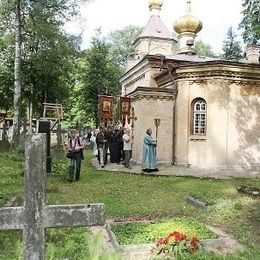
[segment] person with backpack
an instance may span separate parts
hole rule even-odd
[[[68,149],[67,158],[71,159],[70,163],[69,172],[69,181],[78,181],[80,177],[81,165],[81,160],[83,160],[84,159],[83,154],[84,145],[82,139],[77,135],[77,131],[74,129],[73,129],[69,132],[71,133],[68,144]]]

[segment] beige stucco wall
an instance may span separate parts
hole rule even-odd
[[[154,75],[158,75],[158,69],[154,68],[149,68],[147,65],[146,67],[140,68],[141,69],[135,72],[137,73],[131,74],[133,73],[129,73],[129,76],[125,76],[125,79],[121,81],[122,85],[122,95],[127,95],[132,92],[138,87],[157,87],[157,85],[154,79]]]
[[[178,81],[178,96],[176,102],[176,164],[193,167],[216,169],[239,168],[243,167],[254,168],[260,165],[260,102],[259,95],[248,94],[247,96],[241,96],[241,86],[238,84],[230,84],[228,80],[211,78],[202,82],[186,81]],[[190,129],[191,123],[191,104],[194,99],[199,97],[205,99],[207,106],[207,131],[206,136],[193,136]]]
[[[230,85],[229,106],[229,114],[228,153],[228,161],[229,167],[238,168],[242,167],[245,168],[260,168],[260,88],[256,86],[252,85],[244,84],[234,84],[234,83]]]
[[[160,118],[161,120],[158,130],[157,158],[158,162],[166,163],[170,163],[172,159],[172,127],[173,103],[172,99],[168,98],[151,98],[144,97],[140,99],[136,99],[132,100],[132,105],[134,108],[137,119],[134,124],[134,133],[133,156],[133,160],[138,163],[141,163],[142,158],[143,144],[143,139],[147,128],[151,128],[153,132],[152,136],[155,138],[156,130],[154,122],[154,118]]]

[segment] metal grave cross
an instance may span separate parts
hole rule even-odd
[[[46,138],[45,134],[35,134],[28,137],[25,144],[25,179],[24,183],[25,189],[25,201],[23,207],[4,207],[0,208],[0,230],[4,230],[19,229],[23,230],[24,258],[26,260],[41,260],[45,259],[45,228],[56,227],[83,226],[100,226],[105,224],[105,207],[103,203],[91,204],[59,205],[45,205],[46,167]]]

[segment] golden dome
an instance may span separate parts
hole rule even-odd
[[[162,7],[163,1],[161,0],[149,0],[149,5],[148,5],[150,9],[151,12],[152,9],[156,9],[161,10],[161,5]]]
[[[190,8],[191,1],[187,1],[187,11],[185,15],[176,20],[173,26],[173,28],[175,31],[176,32],[180,34],[180,33],[189,32],[196,34],[202,29],[202,22],[191,14],[191,6]]]

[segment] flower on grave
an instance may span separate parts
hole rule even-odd
[[[184,234],[178,231],[172,231],[167,237],[163,237],[159,239],[156,243],[156,247],[151,251],[155,252],[158,255],[162,255],[168,258],[171,257],[174,259],[176,259],[178,255],[188,254],[192,254],[196,252],[202,247],[198,238],[197,237],[193,237],[190,239]]]

